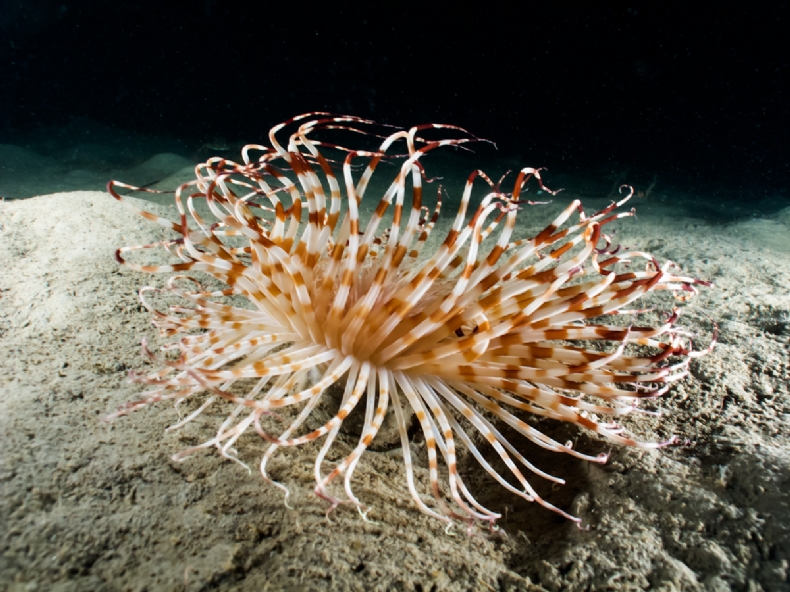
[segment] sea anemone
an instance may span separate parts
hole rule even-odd
[[[230,402],[232,409],[212,439],[174,455],[178,461],[198,449],[215,446],[222,455],[240,463],[233,445],[250,427],[269,443],[259,467],[267,481],[267,463],[276,450],[326,437],[315,461],[316,493],[333,507],[345,502],[365,510],[351,489],[351,479],[360,458],[373,442],[391,406],[399,432],[409,493],[420,511],[452,525],[454,521],[494,523],[501,515],[482,506],[468,489],[455,463],[459,444],[506,490],[576,521],[580,520],[538,496],[523,471],[563,483],[533,465],[503,433],[505,426],[541,447],[600,464],[607,455],[590,456],[546,436],[524,419],[535,415],[573,423],[620,444],[650,449],[671,443],[638,442],[613,420],[639,409],[640,400],[659,396],[687,373],[690,359],[705,352],[693,351],[688,333],[676,328],[677,307],[657,327],[614,322],[614,315],[632,317],[642,311],[623,309],[646,293],[667,289],[681,296],[693,295],[700,280],[674,275],[675,266],[638,251],[619,252],[602,229],[633,211],[616,212],[632,194],[588,217],[576,199],[534,238],[514,239],[518,211],[530,204],[521,197],[530,178],[549,194],[538,169],[523,168],[508,193],[479,170],[469,175],[452,227],[439,245],[422,254],[441,212],[441,188],[433,212],[423,206],[424,156],[443,145],[464,149],[479,139],[454,126],[430,124],[399,130],[354,117],[311,112],[276,126],[269,133],[270,146],[246,145],[238,163],[217,156],[196,167],[196,179],[174,191],[181,220],[172,222],[138,208],[118,194],[118,187],[144,191],[113,180],[107,188],[116,199],[180,236],[162,243],[118,249],[117,261],[139,271],[174,273],[165,289],[143,288],[139,294],[163,337],[173,337],[154,355],[143,342],[143,352],[162,369],[132,378],[151,387],[140,400],[121,407],[111,418],[159,401],[199,398],[199,404],[173,427],[183,426],[217,403]],[[364,399],[364,420],[357,446],[326,473],[322,467],[345,419]],[[423,434],[432,502],[424,500],[413,468],[409,434],[414,415]],[[374,171],[392,161],[398,164],[394,179],[363,221],[359,211]],[[297,432],[335,384],[343,393],[333,418],[316,430]],[[319,133],[377,136],[377,148],[355,151],[314,137]],[[164,265],[145,265],[126,261],[130,251],[161,246],[180,261]],[[469,206],[476,179],[485,181],[487,193],[472,212]],[[181,300],[161,311],[151,299],[164,292]],[[330,481],[343,475],[346,499],[329,490]],[[508,469],[498,472],[485,457],[489,446]],[[288,125],[294,130],[285,147],[277,136]],[[278,436],[271,434],[271,426],[286,420],[286,429]],[[440,487],[440,458],[443,462],[448,488]],[[199,204],[217,219],[210,222],[198,213]],[[290,415],[283,409],[302,407]]]

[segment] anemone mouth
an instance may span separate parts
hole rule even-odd
[[[123,406],[111,418],[161,400],[196,401],[174,429],[190,422],[210,407],[226,402],[231,410],[212,439],[174,455],[179,461],[198,449],[216,447],[222,455],[241,463],[233,447],[243,433],[254,431],[270,444],[259,465],[266,480],[268,460],[281,448],[324,439],[315,462],[316,493],[333,507],[346,502],[366,511],[351,489],[351,478],[363,453],[372,446],[390,410],[403,450],[407,487],[418,509],[449,524],[457,521],[494,523],[501,516],[479,504],[456,469],[456,449],[463,446],[485,472],[509,492],[579,522],[535,493],[524,472],[561,482],[532,464],[503,434],[503,426],[545,449],[603,463],[606,455],[586,455],[547,436],[524,420],[533,415],[572,423],[621,444],[649,448],[669,444],[636,441],[614,420],[640,410],[640,400],[657,397],[687,373],[689,360],[710,350],[693,351],[688,335],[676,327],[677,309],[657,326],[640,326],[632,320],[642,311],[625,308],[647,293],[662,291],[691,295],[702,281],[674,274],[672,263],[661,264],[647,253],[614,249],[604,227],[634,212],[620,210],[633,193],[588,217],[576,199],[543,230],[531,238],[514,239],[517,214],[529,204],[520,196],[531,178],[547,193],[538,169],[522,168],[508,193],[478,170],[468,177],[458,209],[441,242],[424,252],[442,211],[442,190],[432,211],[423,206],[424,156],[443,146],[462,147],[479,139],[454,126],[428,125],[393,131],[357,117],[310,113],[274,127],[269,135],[270,146],[245,146],[240,163],[216,156],[196,167],[196,179],[174,191],[180,219],[172,222],[137,208],[118,194],[117,186],[146,191],[113,181],[107,187],[114,197],[147,218],[173,230],[179,237],[163,243],[118,249],[117,260],[135,270],[173,274],[164,291],[179,302],[162,309],[151,298],[162,291],[144,287],[140,296],[162,335],[175,339],[157,355],[143,343],[144,354],[159,364],[160,370],[133,378],[151,387],[140,400]],[[364,415],[355,448],[325,474],[325,458],[353,410]],[[360,212],[373,174],[385,159],[399,159],[397,174],[363,224]],[[411,414],[424,437],[431,501],[424,501],[409,450]],[[377,138],[378,147],[356,151],[315,136],[338,131]],[[335,390],[339,401],[330,419],[316,429],[303,429],[320,402]],[[128,260],[130,253],[163,246],[175,259],[171,264],[145,265]],[[264,425],[267,417],[291,409],[286,429],[276,437]],[[473,185],[482,181],[489,191],[474,209],[470,208]],[[489,464],[480,448],[492,450],[507,467],[503,475]],[[330,483],[342,475],[346,498],[331,492]],[[321,154],[328,149],[345,154],[342,165]],[[285,126],[296,128],[283,145],[278,137]],[[428,139],[437,130],[449,137]],[[610,319],[632,319],[616,325]]]

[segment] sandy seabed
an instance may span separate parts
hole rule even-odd
[[[121,268],[112,256],[116,247],[162,240],[163,231],[101,192],[73,192],[0,203],[0,590],[420,590],[766,590],[789,590],[790,526],[790,215],[721,226],[675,215],[670,207],[636,203],[639,217],[618,222],[618,239],[678,263],[686,274],[715,282],[684,308],[680,324],[700,335],[698,347],[705,347],[715,319],[721,332],[714,352],[693,362],[691,375],[661,398],[662,418],[636,417],[631,424],[646,440],[659,441],[674,432],[687,444],[651,451],[622,448],[568,426],[542,421],[539,427],[557,440],[573,439],[580,450],[593,454],[612,450],[608,464],[597,465],[541,450],[519,440],[536,465],[567,480],[566,486],[542,489],[549,501],[583,518],[583,530],[541,507],[512,496],[490,479],[477,478],[474,462],[460,467],[484,505],[504,514],[500,534],[447,532],[441,523],[419,513],[409,498],[399,449],[366,453],[355,474],[355,493],[373,508],[365,522],[357,512],[343,506],[326,518],[326,504],[312,494],[315,445],[283,451],[271,465],[273,476],[291,488],[290,508],[283,503],[283,494],[254,471],[264,445],[254,433],[239,440],[239,454],[253,467],[253,474],[213,453],[198,453],[181,463],[171,461],[172,453],[211,437],[223,415],[204,417],[180,431],[164,432],[179,416],[168,403],[145,409],[107,424],[100,419],[144,390],[126,379],[130,369],[145,369],[139,346],[142,337],[158,341],[148,313],[138,304],[137,289],[162,280]],[[357,441],[348,434],[337,449],[346,454]],[[413,450],[420,459],[425,445],[415,439]]]

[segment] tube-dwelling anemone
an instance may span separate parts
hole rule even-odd
[[[196,179],[179,187],[174,194],[181,220],[172,222],[137,208],[117,194],[117,187],[137,188],[114,181],[107,187],[116,199],[180,235],[164,243],[118,249],[117,261],[139,271],[174,273],[165,290],[184,302],[161,311],[150,301],[157,288],[142,288],[141,298],[163,336],[177,337],[160,357],[142,348],[162,369],[133,379],[151,387],[140,400],[121,407],[111,418],[161,400],[199,398],[200,405],[174,427],[182,426],[216,403],[227,401],[233,408],[212,439],[174,455],[177,460],[210,445],[239,463],[232,445],[250,427],[269,443],[259,468],[267,480],[267,463],[277,449],[325,438],[315,461],[316,493],[334,507],[343,501],[364,508],[352,491],[351,479],[359,459],[375,438],[391,406],[400,435],[408,489],[419,510],[447,523],[483,521],[493,525],[500,515],[482,506],[467,488],[456,466],[457,446],[464,446],[484,471],[510,492],[579,522],[538,495],[524,474],[562,482],[536,468],[502,432],[503,426],[544,448],[602,464],[607,455],[588,456],[545,435],[524,421],[531,414],[573,423],[621,444],[652,449],[672,442],[648,443],[635,440],[614,420],[637,409],[640,399],[656,397],[688,372],[689,360],[696,355],[686,333],[676,328],[677,308],[657,327],[605,323],[614,315],[636,315],[625,307],[650,291],[669,290],[688,297],[704,282],[674,274],[671,261],[661,265],[648,253],[612,249],[603,227],[633,212],[616,212],[631,194],[588,217],[577,199],[534,238],[515,240],[513,234],[528,179],[545,189],[538,169],[522,168],[508,193],[479,170],[469,176],[451,229],[433,252],[422,254],[441,212],[442,192],[433,211],[423,206],[424,156],[442,146],[461,146],[479,139],[452,125],[425,125],[394,131],[356,117],[313,113],[293,118],[269,131],[270,146],[246,145],[239,163],[215,157],[196,167]],[[327,472],[325,459],[349,413],[364,400],[364,422],[357,446]],[[408,430],[413,412],[424,435],[432,500],[423,498],[414,472]],[[399,163],[389,186],[363,225],[359,210],[372,176],[385,159]],[[344,390],[338,411],[324,426],[302,434],[299,429],[331,386],[338,384]],[[317,132],[369,134],[382,140],[377,150],[353,150],[316,139]],[[180,261],[165,265],[141,265],[126,260],[127,252],[163,246]],[[270,433],[261,421],[287,407],[299,408],[280,435]],[[473,211],[469,206],[476,180],[487,182],[488,192]],[[487,446],[500,457],[508,471],[498,472],[486,459]],[[330,482],[343,475],[346,499],[329,490]],[[197,202],[203,200],[217,220],[209,222],[198,213]],[[440,489],[440,460],[446,466],[447,489]],[[284,145],[278,136],[285,126],[294,130]],[[210,276],[222,284],[213,290],[200,278]],[[328,156],[345,153],[342,169]],[[448,139],[427,139],[440,132]]]

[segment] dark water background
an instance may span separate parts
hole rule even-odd
[[[29,0],[3,0],[0,24],[0,195],[10,199],[73,189],[99,189],[117,172],[137,167],[159,153],[173,153],[194,163],[214,154],[231,155],[244,143],[261,142],[271,126],[298,113],[316,110],[349,113],[400,126],[429,122],[454,123],[497,143],[498,151],[481,145],[472,164],[500,170],[525,165],[547,167],[561,186],[583,184],[595,195],[609,194],[613,177],[644,188],[657,178],[656,190],[671,193],[679,208],[706,209],[715,221],[769,215],[790,205],[790,105],[786,32],[790,23],[790,3],[732,3],[707,10],[701,5],[614,2],[599,6],[564,2],[505,9],[490,3],[467,12],[457,8],[382,3],[363,11],[330,4],[318,8],[220,1],[125,2]]]

